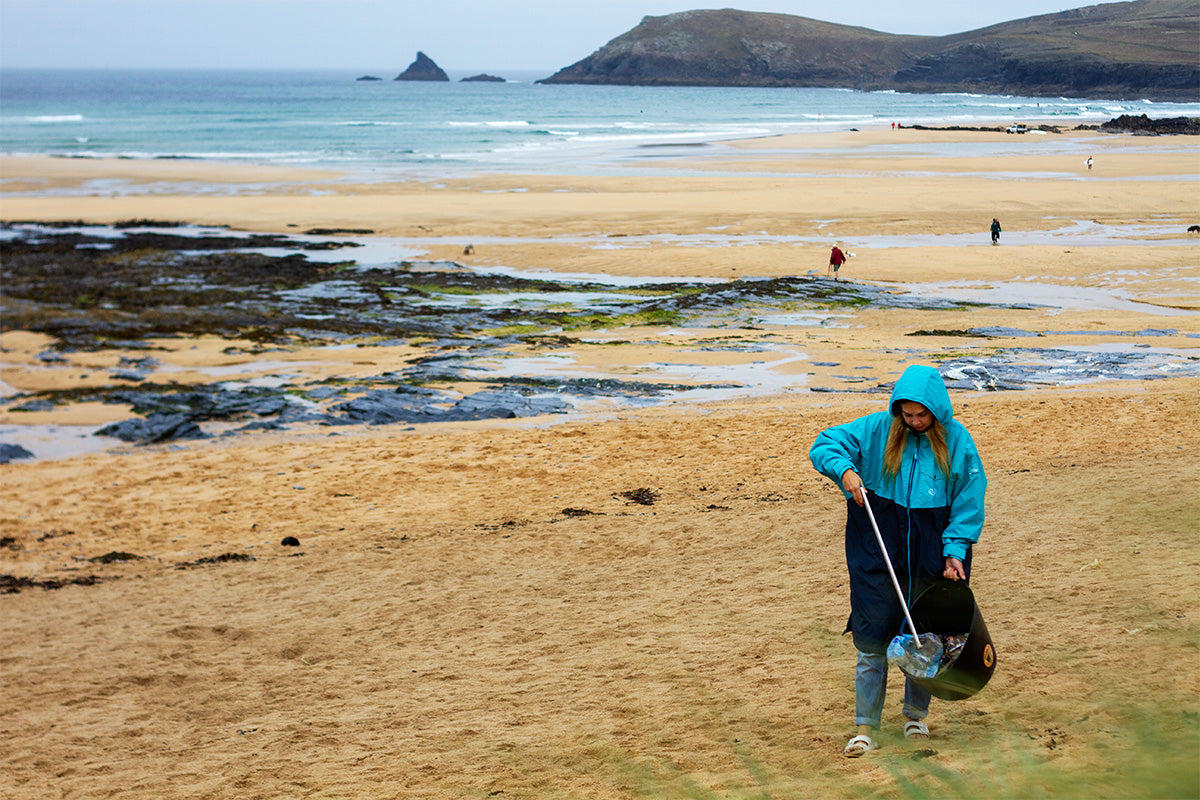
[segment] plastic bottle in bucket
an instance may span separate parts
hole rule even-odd
[[[995,648],[971,590],[964,582],[936,581],[920,592],[910,606],[910,612],[918,630],[937,634],[944,638],[967,636],[954,662],[941,668],[934,677],[910,676],[934,696],[944,700],[961,700],[972,696],[985,686],[994,672],[996,661]]]
[[[893,638],[886,651],[888,662],[902,670],[907,675],[914,678],[932,678],[936,676],[946,659],[942,639],[938,634],[926,633],[921,635],[919,642],[910,634],[901,634]]]

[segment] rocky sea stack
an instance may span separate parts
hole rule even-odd
[[[502,83],[507,82],[505,78],[484,73],[476,75],[462,78],[459,82],[491,82]]]
[[[898,35],[783,14],[719,10],[686,11],[659,17],[645,17],[637,27],[607,43],[593,54],[539,82],[590,84],[826,87],[930,93],[945,92],[1200,101],[1200,64],[1197,60],[1197,43],[1200,39],[1200,0],[1137,0],[1093,6],[1018,20],[950,36]]]
[[[419,51],[415,59],[404,72],[400,73],[394,80],[399,81],[434,81],[449,82],[448,76],[435,62],[424,53]]]

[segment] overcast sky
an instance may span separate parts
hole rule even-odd
[[[449,72],[555,71],[583,58],[613,38],[636,26],[642,17],[692,9],[729,7],[693,0],[321,0],[0,0],[0,65],[12,67],[130,67],[327,68],[398,73],[422,50]],[[974,0],[754,0],[733,5],[744,10],[787,13],[894,33],[939,35],[970,30],[1008,20],[1080,7],[1089,3],[1031,0],[985,3]]]

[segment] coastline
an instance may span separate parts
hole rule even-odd
[[[284,234],[319,228],[370,229],[408,256],[476,268],[646,278],[807,278],[824,288],[829,244],[861,241],[841,277],[888,291],[969,284],[1038,300],[941,309],[825,307],[823,322],[771,325],[760,308],[688,328],[634,325],[521,340],[488,357],[548,361],[628,380],[681,364],[704,376],[760,370],[788,389],[725,400],[519,419],[276,431],[1,465],[0,573],[42,582],[0,597],[9,647],[0,669],[13,711],[0,720],[5,792],[46,795],[352,795],[373,790],[429,799],[474,794],[686,797],[697,785],[712,793],[871,797],[912,780],[934,795],[950,791],[924,763],[1005,792],[1184,796],[1196,787],[1200,546],[1194,534],[1200,440],[1200,377],[1069,381],[1016,391],[954,390],[955,413],[971,430],[989,472],[988,518],[972,582],[1000,654],[995,680],[973,701],[935,705],[934,738],[916,748],[894,732],[899,712],[889,703],[880,755],[866,771],[837,756],[851,728],[853,648],[839,635],[845,622],[841,496],[807,465],[807,447],[822,428],[881,408],[883,386],[910,362],[945,363],[964,354],[1015,362],[1037,349],[1168,351],[1193,364],[1200,353],[1200,270],[1184,228],[1200,219],[1195,181],[1200,145],[1192,139],[1105,138],[1089,174],[1076,149],[992,134],[875,131],[732,143],[666,161],[659,176],[492,175],[399,183],[348,183],[333,173],[158,162],[4,159],[0,219],[107,223],[148,218]],[[348,348],[289,346],[258,353],[250,340],[184,336],[41,359],[53,340],[15,331],[2,334],[5,384],[18,392],[104,383],[126,358],[154,355],[166,380],[213,382],[212,370],[244,367],[240,381],[296,369],[311,378],[378,375],[403,368],[424,344],[352,341]],[[127,408],[83,403],[40,412],[0,412],[0,424],[90,425],[129,413]],[[991,216],[1005,223],[1000,247],[986,244]],[[16,186],[57,191],[53,196],[13,196]],[[624,496],[651,489],[653,507]],[[1078,220],[1097,227],[1054,237]],[[976,147],[939,158],[930,148]]]

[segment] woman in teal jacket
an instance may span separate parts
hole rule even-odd
[[[950,398],[940,374],[932,367],[916,365],[908,367],[893,389],[887,411],[877,412],[821,432],[809,452],[813,466],[840,486],[848,499],[845,545],[850,578],[851,612],[847,628],[858,652],[856,679],[856,723],[859,728],[844,750],[847,756],[858,756],[877,747],[870,734],[879,727],[886,688],[888,643],[901,629],[903,614],[863,503],[869,501],[894,568],[907,597],[912,599],[926,582],[939,576],[953,580],[968,580],[972,544],[977,541],[983,526],[986,479],[975,444],[965,427],[954,419]],[[925,722],[931,695],[908,679],[904,695],[905,737],[929,737]]]

